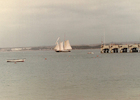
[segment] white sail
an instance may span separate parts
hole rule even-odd
[[[56,45],[54,49],[55,50],[57,51],[60,50],[58,42],[56,42]]]
[[[63,46],[63,42],[62,41],[59,45],[60,49],[60,51],[63,51],[64,50]]]
[[[66,40],[64,45],[64,49],[67,50],[71,50],[72,48],[69,42],[69,40]]]

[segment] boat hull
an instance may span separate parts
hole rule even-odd
[[[57,52],[72,52],[69,50],[62,50],[60,51],[54,51]]]
[[[11,59],[7,60],[7,62],[24,62],[26,60],[24,59]]]

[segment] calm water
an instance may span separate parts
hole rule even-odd
[[[98,50],[74,50],[70,53],[56,53],[53,51],[37,51],[15,52],[0,52],[0,63],[1,61],[0,68],[0,100],[140,100],[140,53],[110,54],[100,54]],[[5,59],[11,59],[14,58],[26,58],[26,61],[22,63],[7,63]],[[86,54],[90,51],[94,51],[94,54]],[[47,60],[44,59],[47,58]]]

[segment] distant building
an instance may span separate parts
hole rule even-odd
[[[11,51],[21,51],[23,49],[21,48],[12,48]]]

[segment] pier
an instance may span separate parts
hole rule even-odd
[[[134,52],[138,52],[140,50],[138,49],[139,45],[137,44],[132,44],[130,45],[129,46],[129,52],[132,52],[130,53]]]
[[[129,53],[127,52],[131,53],[138,52],[140,51],[140,44],[132,44],[126,45],[128,44],[124,45],[111,44],[109,45],[101,45],[101,53]]]
[[[108,46],[110,47],[110,53],[118,53],[119,49],[119,45],[112,45]]]
[[[110,49],[109,45],[101,45],[101,53],[109,53],[109,47]]]
[[[119,49],[120,53],[127,53],[128,51],[128,45],[119,45]]]

